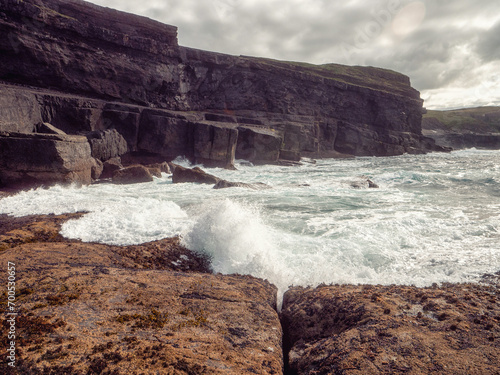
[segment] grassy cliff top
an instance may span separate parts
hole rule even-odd
[[[251,57],[251,59],[265,66],[294,70],[324,78],[342,82],[351,85],[363,87],[412,97],[416,99],[420,99],[420,93],[411,86],[409,77],[400,73],[386,69],[367,66],[351,66],[331,63],[329,64],[317,65],[303,62],[283,61],[259,57]]]
[[[432,124],[438,125],[445,130],[459,132],[466,132],[470,131],[477,132],[492,132],[496,133],[500,132],[500,107],[479,107],[475,108],[471,108],[443,111],[430,110],[422,117],[426,120],[434,119],[440,122],[441,126],[435,121],[431,121]]]

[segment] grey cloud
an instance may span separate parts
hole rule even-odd
[[[500,21],[495,26],[481,36],[479,41],[477,45],[476,52],[480,55],[483,60],[488,61],[496,60],[500,59]]]

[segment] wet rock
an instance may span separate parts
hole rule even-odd
[[[155,168],[160,169],[160,171],[167,174],[171,174],[171,170],[168,162],[164,162],[162,163],[156,163],[147,165],[148,168]]]
[[[6,186],[29,186],[50,185],[58,183],[68,183],[91,184],[91,170],[94,165],[94,161],[90,153],[90,148],[85,137],[78,136],[32,133],[28,134],[20,133],[10,133],[2,132],[0,136],[0,180]]]
[[[195,183],[212,184],[216,184],[221,180],[217,177],[209,174],[202,170],[201,168],[197,167],[191,169],[189,168],[185,168],[176,164],[174,169],[172,178],[174,183]]]
[[[149,171],[151,175],[155,177],[160,178],[162,177],[162,171],[160,167],[154,167],[146,166],[147,170]]]
[[[238,187],[246,188],[254,190],[261,190],[268,189],[272,188],[268,185],[263,183],[251,183],[235,182],[231,182],[224,180],[220,180],[215,184],[213,188],[216,189],[220,189]]]
[[[350,186],[356,189],[373,188],[379,188],[379,186],[366,176],[362,176],[358,179],[350,182]]]
[[[112,178],[113,174],[117,171],[124,168],[119,157],[118,157],[107,160],[103,164],[103,169],[102,173],[100,177],[101,179]]]
[[[316,288],[293,288],[285,293],[282,314],[282,320],[289,360],[290,373],[303,374],[319,373],[368,374],[408,373],[417,374],[478,374],[495,373],[500,366],[499,336],[500,332],[498,290],[496,285],[460,284],[446,284],[439,288],[420,288],[405,286],[324,286]]]
[[[113,173],[112,182],[115,184],[131,184],[148,182],[152,182],[153,178],[151,173],[148,168],[141,165],[134,165],[118,170]]]

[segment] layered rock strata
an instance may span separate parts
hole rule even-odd
[[[408,77],[391,71],[367,67],[352,67],[330,64],[320,66],[241,56],[233,56],[180,47],[177,42],[177,28],[145,18],[97,6],[78,0],[36,0],[30,1],[0,0],[1,9],[0,16],[0,80],[12,86],[3,86],[0,94],[1,112],[0,129],[6,131],[31,132],[34,124],[45,121],[70,134],[116,129],[127,142],[128,151],[159,154],[167,158],[183,155],[209,165],[230,166],[235,158],[246,158],[255,163],[277,162],[278,158],[296,160],[302,155],[398,155],[406,152],[417,153],[435,149],[435,144],[421,135],[422,102],[418,92],[411,87]]]
[[[12,133],[0,132],[0,185],[13,186],[21,186],[41,185],[59,182],[86,184],[91,184],[91,172],[96,161],[91,156],[91,151],[86,137],[70,135]]]

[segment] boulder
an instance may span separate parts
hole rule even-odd
[[[298,374],[393,374],[398,373],[425,374],[493,374],[500,368],[500,356],[499,345],[500,323],[498,319],[500,307],[495,297],[498,291],[498,285],[464,284],[446,284],[441,287],[421,288],[406,286],[322,286],[314,289],[294,287],[285,293],[281,315],[285,338],[285,347],[289,360],[289,373]]]
[[[159,178],[163,177],[162,176],[162,172],[161,168],[157,167],[153,167],[147,166],[146,167],[152,176]]]
[[[209,174],[202,170],[201,168],[197,167],[191,169],[187,168],[177,165],[175,165],[172,178],[174,183],[194,183],[213,184],[217,184],[220,180],[219,178]]]
[[[147,165],[148,168],[156,168],[160,169],[160,171],[167,174],[171,174],[171,170],[168,162],[164,162],[162,163],[156,163]]]
[[[360,176],[358,179],[350,181],[349,183],[351,187],[356,189],[373,188],[379,188],[379,186],[366,176]]]
[[[134,165],[118,170],[113,173],[112,182],[115,184],[131,184],[149,182],[153,182],[153,177],[150,172],[147,168],[141,165]]]
[[[58,183],[67,183],[90,184],[92,180],[91,177],[94,160],[91,156],[90,147],[85,137],[78,136],[30,133],[32,134],[2,132],[0,136],[0,181],[6,186],[29,186],[50,185]]]
[[[123,136],[115,129],[107,129],[109,130],[91,132],[86,135],[91,147],[92,156],[97,159],[101,160],[103,162],[113,158],[118,157],[124,154],[128,151],[127,143]]]
[[[111,178],[115,172],[123,168],[120,157],[116,157],[108,160],[103,163],[103,169],[102,173],[100,177],[102,179]]]
[[[231,182],[224,180],[220,180],[214,185],[213,189],[220,189],[236,187],[248,188],[254,190],[259,190],[268,189],[272,188],[268,185],[263,183],[251,183],[235,182]]]

